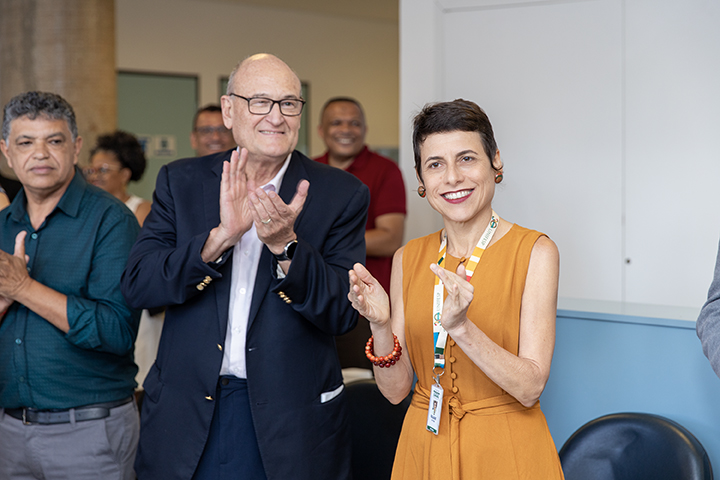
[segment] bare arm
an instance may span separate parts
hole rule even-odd
[[[401,213],[390,213],[378,216],[375,220],[375,228],[366,231],[365,236],[367,255],[377,257],[389,257],[393,255],[402,244],[404,229],[404,225],[405,215]]]
[[[141,228],[144,222],[144,221],[151,209],[151,202],[147,201],[143,201],[137,208],[135,212],[136,217]]]
[[[403,351],[398,363],[388,368],[373,367],[376,380],[379,388],[383,394],[391,403],[398,404],[409,394],[412,386],[413,370],[407,351],[406,340],[404,336],[404,313],[402,289],[402,257],[403,249],[401,248],[394,254],[391,280],[392,312],[391,318],[388,296],[374,277],[360,264],[356,264],[353,270],[349,271],[350,289],[348,296],[356,310],[369,321],[374,340],[374,355],[379,356],[389,355],[394,347],[393,333],[397,336]]]
[[[549,374],[554,347],[558,276],[559,272],[559,255],[556,245],[546,237],[540,237],[532,250],[521,307],[519,349],[517,356],[500,347],[467,318],[466,314],[474,292],[470,284],[464,280],[464,268],[460,265],[457,276],[436,266],[432,268],[445,284],[448,294],[443,310],[442,323],[449,334],[476,365],[494,382],[528,408],[536,403],[545,387]]]

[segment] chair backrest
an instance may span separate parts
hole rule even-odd
[[[664,417],[642,413],[619,413],[604,416],[589,422],[578,429],[565,443],[559,453],[566,480],[713,480],[713,473],[707,453],[698,440],[684,427]]]
[[[346,386],[347,400],[350,417],[352,441],[352,461],[353,477],[357,479],[390,480],[396,448],[405,414],[410,404],[410,395],[397,405],[391,404],[382,394],[379,390],[374,379],[364,379],[352,382]]]

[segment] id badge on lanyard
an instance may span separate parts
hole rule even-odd
[[[442,406],[443,390],[440,384],[440,377],[444,373],[445,359],[445,351],[448,334],[442,326],[441,320],[444,298],[444,285],[436,275],[433,293],[433,328],[434,350],[433,383],[431,390],[426,429],[434,434],[438,435]],[[498,225],[498,217],[493,210],[491,219],[484,233],[478,242],[465,268],[467,281],[469,282],[484,252],[491,240]],[[444,233],[439,252],[439,258],[437,264],[442,268],[445,262],[447,246],[447,237]]]

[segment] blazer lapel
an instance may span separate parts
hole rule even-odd
[[[260,306],[268,291],[274,277],[272,269],[274,264],[271,252],[266,246],[263,246],[255,282],[250,312],[249,314],[247,331],[249,332],[252,325],[259,311]],[[303,159],[298,151],[294,151],[290,162],[283,178],[279,194],[282,199],[286,204],[290,203],[296,191],[298,182],[303,179],[308,179],[307,172],[303,164]],[[304,207],[295,222],[295,232],[306,209]],[[310,192],[308,192],[308,196],[305,203],[306,208],[311,198]]]

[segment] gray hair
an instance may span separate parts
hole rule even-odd
[[[235,79],[236,74],[242,63],[242,61],[235,66],[230,74],[226,88],[226,95],[230,95],[233,91],[234,77]]]
[[[65,120],[72,135],[73,143],[77,138],[78,134],[78,130],[74,111],[72,107],[67,101],[57,94],[45,92],[32,91],[20,94],[12,98],[5,106],[3,112],[2,135],[3,140],[7,143],[9,140],[11,122],[16,119],[25,116],[32,120],[36,119],[39,115],[54,120]]]

